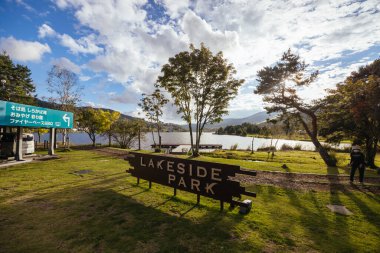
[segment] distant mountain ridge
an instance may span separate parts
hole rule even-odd
[[[262,111],[254,114],[250,116],[242,118],[227,118],[222,121],[222,122],[214,124],[206,124],[205,127],[206,130],[215,130],[221,127],[240,125],[244,123],[259,124],[265,122],[266,122],[267,119],[271,119],[275,117],[275,114],[267,114],[267,112],[266,111]],[[187,129],[188,125],[181,125],[182,127]],[[192,124],[193,128],[195,127],[195,124]]]
[[[163,123],[163,130],[166,131],[186,131],[186,128],[184,128],[181,126],[177,124],[169,123]],[[36,105],[42,107],[53,109],[57,109],[57,105],[51,102],[42,100],[37,98],[35,98]],[[79,109],[84,108],[91,108],[95,110],[100,110],[114,112],[118,112],[118,111],[112,109],[106,108],[96,108],[88,106],[78,106],[75,108]],[[121,113],[120,111],[120,117],[124,119],[133,120],[135,120],[139,118],[135,117]],[[142,120],[146,121],[145,119]]]
[[[222,122],[215,124],[207,126],[209,127],[216,128],[225,127],[229,125],[240,125],[244,123],[258,124],[264,122],[268,119],[270,119],[274,117],[274,115],[272,114],[267,114],[266,110],[261,112],[259,112],[247,117],[241,118],[227,118],[222,121]]]

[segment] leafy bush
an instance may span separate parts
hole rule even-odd
[[[259,151],[268,151],[266,152],[273,151],[277,151],[276,147],[274,146],[269,146],[265,147],[261,147],[256,150]]]
[[[281,146],[280,150],[285,151],[289,150],[293,150],[293,147],[285,143]]]
[[[238,146],[237,142],[236,144],[232,145],[230,148],[230,150],[236,150]]]
[[[300,144],[296,144],[293,148],[293,150],[298,150],[299,151],[303,149],[302,145]]]

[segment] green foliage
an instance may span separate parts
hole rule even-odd
[[[220,127],[216,132],[218,134],[223,134],[234,135],[245,136],[248,134],[260,134],[267,133],[268,130],[266,126],[262,127],[259,126],[255,124],[248,123],[244,123],[241,125],[227,126],[224,128]]]
[[[139,105],[142,109],[149,122],[150,122],[155,125],[155,127],[157,131],[159,139],[159,149],[161,149],[161,137],[160,133],[162,126],[162,122],[161,124],[160,118],[163,114],[162,108],[168,103],[168,99],[166,99],[159,89],[156,89],[151,95],[142,94],[141,104],[140,102]],[[155,145],[156,145],[155,138],[154,139],[153,128],[152,130],[152,136],[154,144]]]
[[[9,101],[26,104],[34,104],[34,99],[33,94],[35,91],[35,86],[31,78],[31,73],[30,69],[26,66],[13,63],[9,56],[4,51],[0,56],[0,100],[4,100]]]
[[[193,45],[190,45],[190,51],[181,52],[169,59],[169,63],[165,64],[162,68],[162,75],[158,79],[158,85],[168,91],[171,95],[177,108],[179,113],[189,126],[190,138],[192,146],[192,152],[194,156],[199,155],[199,146],[201,137],[205,124],[212,124],[222,121],[222,116],[228,113],[227,108],[229,103],[236,95],[244,80],[240,80],[233,78],[236,71],[232,64],[228,64],[226,58],[225,60],[221,51],[215,55],[202,43],[200,49],[196,49]],[[193,118],[195,123],[195,145],[193,145],[192,126]]]
[[[318,71],[313,72],[309,75],[307,75],[307,69],[308,65],[303,62],[298,55],[292,53],[289,49],[275,65],[266,67],[265,67],[257,72],[259,84],[254,91],[257,94],[263,95],[263,101],[269,104],[266,108],[268,113],[279,112],[279,120],[285,120],[285,122],[290,123],[290,120],[296,120],[301,124],[311,139],[316,148],[319,152],[322,158],[328,166],[335,166],[334,160],[330,158],[327,152],[321,145],[318,139],[318,124],[316,112],[320,108],[315,104],[310,104],[304,101],[297,93],[300,88],[309,86],[318,76]]]
[[[113,128],[112,134],[111,134],[114,141],[118,143],[120,147],[124,149],[129,148],[138,140],[139,135],[139,131],[140,125],[139,121],[134,120],[120,119],[114,123]]]
[[[85,107],[80,109],[77,122],[78,124],[78,128],[83,131],[86,132],[93,143],[93,147],[95,147],[96,137],[97,134],[101,134],[104,129],[107,122],[104,111],[100,110],[93,110],[95,109],[89,107]]]
[[[103,136],[107,136],[109,140],[109,146],[111,146],[111,140],[112,134],[114,131],[114,125],[120,117],[120,113],[116,111],[102,110],[100,110],[100,112],[104,121],[100,130]]]
[[[322,102],[325,108],[320,112],[324,123],[321,130],[321,134],[327,137],[327,141],[337,143],[341,141],[345,138],[350,138],[354,137],[365,142],[366,154],[367,163],[372,167],[376,167],[374,161],[375,156],[380,138],[380,58],[367,66],[359,68],[359,72],[354,72],[342,83],[338,84],[336,89],[330,91],[328,96]]]

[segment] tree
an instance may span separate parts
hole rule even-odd
[[[145,135],[142,135],[142,133],[146,132],[148,129],[146,122],[142,119],[136,119],[136,123],[138,130],[138,150],[141,150],[141,140],[143,140],[145,139]]]
[[[47,82],[48,86],[48,92],[52,95],[49,99],[50,102],[54,103],[59,110],[68,111],[74,112],[76,105],[80,102],[81,92],[83,88],[78,83],[78,79],[77,75],[73,72],[65,68],[61,67],[57,65],[53,65],[48,74]],[[67,129],[63,129],[62,136],[64,145],[66,142],[66,137]]]
[[[123,119],[119,119],[114,125],[114,131],[112,132],[112,136],[115,141],[119,144],[121,148],[131,148],[131,146],[135,143],[138,138],[139,132],[139,125],[138,121],[132,120]]]
[[[228,64],[221,51],[215,55],[202,43],[200,49],[196,49],[193,45],[190,45],[190,51],[181,52],[168,60],[170,61],[161,68],[162,76],[158,76],[158,85],[168,91],[171,95],[178,110],[177,111],[188,125],[190,136],[192,155],[199,156],[199,145],[205,124],[212,124],[222,121],[222,116],[228,114],[227,107],[231,99],[235,97],[244,80],[235,79],[234,75],[236,71],[232,64]],[[195,146],[193,139],[193,132],[192,123],[194,118],[195,124]]]
[[[30,76],[31,72],[27,66],[19,65],[20,64],[15,65],[7,54],[4,51],[0,56],[0,100],[4,100],[9,101],[26,104],[34,104],[34,98],[33,94],[35,91],[35,86]]]
[[[324,124],[321,130],[321,134],[327,137],[327,141],[338,143],[345,138],[352,138],[364,140],[366,152],[366,163],[372,168],[376,168],[375,162],[375,158],[380,137],[380,58],[367,66],[359,68],[358,72],[353,72],[345,81],[337,85],[337,88],[329,91],[329,95],[323,100],[324,108],[321,113]]]
[[[168,101],[160,91],[161,90],[157,89],[150,95],[142,94],[141,104],[140,102],[139,105],[145,113],[145,114],[147,118],[155,127],[156,128],[159,139],[159,151],[161,148],[161,123],[160,118],[163,114],[162,108]],[[156,146],[156,142],[155,141],[153,131],[153,127],[152,130],[152,136],[154,143],[155,147]]]
[[[92,108],[81,108],[79,114],[78,120],[77,122],[80,129],[87,133],[90,138],[92,142],[93,147],[95,147],[96,139],[96,135],[101,133],[104,128],[104,120],[105,122],[104,113],[100,110],[95,110]]]
[[[49,132],[49,129],[43,128],[38,128],[33,132],[37,133],[38,137],[38,143],[42,142],[41,141],[41,134],[45,134]]]
[[[112,112],[108,110],[106,111],[101,110],[98,112],[104,115],[100,116],[104,119],[103,125],[101,130],[99,130],[103,133],[101,134],[108,137],[109,147],[111,146],[112,134],[114,130],[114,125],[118,120],[120,117],[120,113],[116,111],[112,111]]]
[[[257,72],[259,84],[253,93],[257,94],[264,95],[263,101],[269,104],[265,108],[268,113],[279,112],[279,118],[282,120],[290,117],[300,122],[325,163],[329,166],[336,166],[336,160],[331,157],[318,139],[318,124],[317,111],[319,108],[318,104],[305,102],[297,93],[298,88],[305,87],[311,84],[318,77],[318,71],[312,73],[307,75],[307,65],[301,60],[299,56],[292,53],[290,49],[282,55],[281,60],[271,67],[267,66]]]

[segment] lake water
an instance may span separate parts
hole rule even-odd
[[[218,135],[211,133],[202,133],[201,144],[222,144],[224,149],[229,149],[233,144],[238,144],[238,149],[246,149],[252,145],[252,137],[245,137],[229,135]],[[190,144],[190,137],[189,132],[165,132],[161,134],[163,144]],[[297,145],[301,145],[303,150],[315,150],[314,146],[311,142],[305,141],[298,141],[282,139],[279,139],[277,143],[277,149],[281,148],[284,143],[293,147]],[[86,133],[69,133],[70,142],[76,144],[91,144],[92,142]],[[253,146],[255,150],[262,147],[267,147],[271,145],[271,139],[261,138],[254,138]],[[146,133],[141,143],[142,149],[151,149],[150,145],[153,144],[152,136],[151,133]],[[108,138],[100,136],[97,136],[96,143],[108,144]],[[47,133],[41,136],[41,141],[50,139]],[[62,141],[62,135],[58,133],[57,137],[58,141]],[[338,147],[343,148],[350,145],[348,144],[342,144]],[[272,145],[275,146],[277,139],[272,139]],[[156,143],[158,143],[158,138],[156,133],[155,136]],[[133,147],[137,147],[137,143]],[[38,140],[37,135],[35,140]]]

